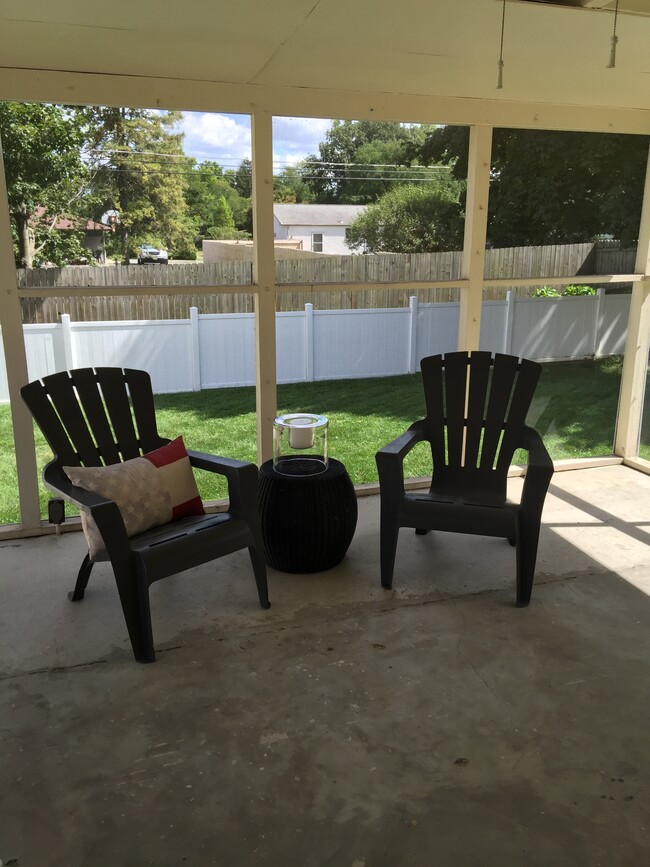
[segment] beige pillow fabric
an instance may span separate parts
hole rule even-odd
[[[146,458],[140,457],[121,463],[103,467],[63,467],[66,473],[74,485],[81,487],[114,501],[120,509],[128,537],[172,520],[171,496],[156,468]],[[98,528],[88,513],[82,513],[82,523],[87,540],[91,559],[104,547]]]
[[[179,437],[160,448],[143,456],[113,465],[97,467],[62,467],[73,484],[111,500],[116,503],[121,513],[128,537],[144,532],[148,529],[191,515],[205,514],[182,437]],[[88,513],[82,512],[82,524],[88,544],[91,560],[105,548],[97,525]]]

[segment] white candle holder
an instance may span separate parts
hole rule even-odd
[[[273,454],[273,465],[276,472],[286,475],[299,476],[315,475],[326,471],[329,463],[328,452],[328,419],[324,416],[307,413],[294,413],[276,417],[274,421]]]

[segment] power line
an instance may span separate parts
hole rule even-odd
[[[411,175],[396,172],[391,176],[379,175],[348,175],[344,174],[329,176],[300,174],[295,180],[324,180],[332,182],[355,181],[379,181],[386,182],[395,181],[427,183],[433,180],[438,176]],[[152,175],[190,177],[194,176],[194,170],[182,171],[160,169],[138,166],[130,168],[120,168],[116,166],[104,166],[104,170],[114,173],[132,174],[137,171]]]

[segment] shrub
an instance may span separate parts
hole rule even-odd
[[[563,294],[569,296],[591,296],[596,294],[596,290],[590,285],[573,285],[566,286]]]
[[[538,298],[545,297],[560,297],[561,295],[570,296],[588,296],[595,295],[596,291],[592,286],[586,285],[571,284],[565,287],[562,293],[558,292],[557,288],[553,286],[545,286],[538,289],[532,296]]]

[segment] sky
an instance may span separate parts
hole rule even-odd
[[[251,140],[250,119],[248,115],[184,112],[180,128],[184,133],[184,153],[201,161],[208,160],[218,162],[224,169],[237,168],[242,159],[251,159]],[[325,139],[325,133],[331,124],[331,120],[321,119],[274,117],[273,125],[274,172],[303,160],[309,154],[318,154],[318,144]]]

